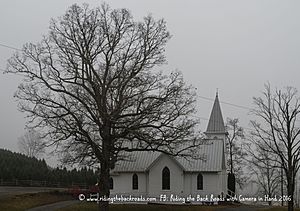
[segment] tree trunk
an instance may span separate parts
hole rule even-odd
[[[109,170],[109,162],[103,162],[102,160],[99,178],[99,196],[101,200],[99,201],[98,208],[99,211],[109,211],[109,204],[108,200],[110,193],[109,181],[110,177]]]
[[[294,180],[292,175],[290,172],[290,176],[289,174],[287,181],[288,182],[287,187],[287,192],[289,198],[290,196],[290,200],[288,202],[288,211],[294,211],[294,182],[293,182]]]
[[[99,195],[100,199],[104,199],[99,201],[98,208],[99,211],[109,211],[109,203],[108,199],[110,195],[110,158],[109,139],[103,139],[102,150],[102,158],[100,161],[100,166],[99,185]],[[108,134],[107,132],[106,136]],[[108,131],[107,129],[106,132]]]
[[[293,195],[287,194],[291,196],[291,200],[288,201],[288,211],[294,211],[294,199]]]
[[[228,179],[227,177],[228,181],[227,184],[228,190],[228,194],[230,197],[234,197],[235,195],[235,175],[231,173],[228,173]]]
[[[232,146],[232,142],[230,142],[230,173],[233,174],[234,173],[233,170],[233,154],[232,149],[233,151]]]

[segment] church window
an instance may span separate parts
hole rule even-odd
[[[165,167],[162,172],[162,189],[165,190],[170,190],[170,171],[168,167]]]
[[[138,188],[138,175],[137,174],[133,174],[132,179],[132,188],[133,190],[137,190]]]
[[[197,190],[203,190],[203,176],[200,172],[197,177]]]
[[[109,188],[112,189],[113,189],[114,183],[113,178],[111,176],[109,179]]]

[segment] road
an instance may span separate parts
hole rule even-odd
[[[48,211],[54,211],[58,209],[63,208],[77,203],[81,203],[80,202],[79,200],[72,200],[68,201],[64,201],[55,203],[42,206],[29,209],[26,211],[43,211],[47,210]]]
[[[56,188],[38,187],[22,187],[0,186],[0,198],[3,198],[14,195],[18,195],[22,194],[31,193],[45,192],[53,190],[66,190],[63,188]]]
[[[220,208],[215,211],[256,211],[260,208],[265,208],[265,206],[252,206],[243,205],[235,207]]]

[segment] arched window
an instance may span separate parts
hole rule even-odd
[[[203,176],[200,172],[197,177],[197,190],[203,190]]]
[[[109,179],[109,188],[112,189],[113,189],[114,184],[113,179],[111,176]]]
[[[133,190],[137,190],[138,188],[138,175],[137,174],[133,174],[132,179],[132,188]]]
[[[165,167],[162,172],[162,189],[165,190],[170,190],[170,171],[168,167]]]

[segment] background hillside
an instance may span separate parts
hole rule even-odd
[[[49,167],[44,159],[38,159],[33,157],[29,157],[19,153],[14,152],[4,149],[0,149],[0,185],[6,185],[9,183],[16,185],[31,185],[38,184],[38,186],[67,186],[76,185],[87,186],[94,185],[97,181],[97,176],[94,170],[85,168],[68,170],[65,168],[57,168],[59,167],[53,169]]]

